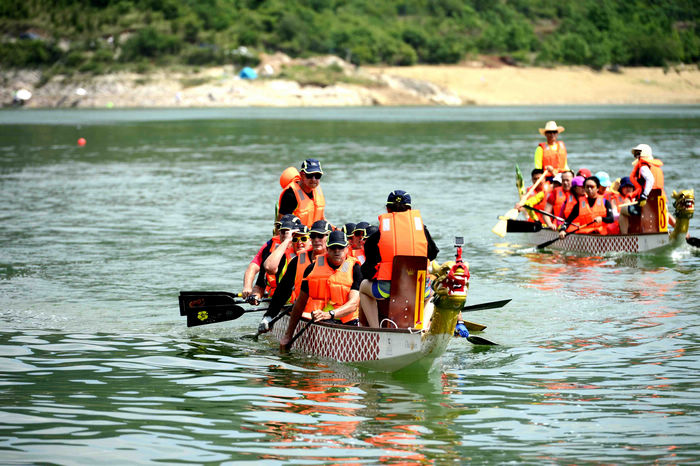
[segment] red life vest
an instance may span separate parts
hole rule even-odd
[[[634,167],[629,177],[635,188],[632,194],[632,198],[638,198],[643,193],[644,189],[645,180],[640,173],[642,166],[648,166],[654,178],[654,183],[651,189],[660,189],[665,197],[664,188],[664,177],[662,169],[660,168],[664,163],[657,159],[648,160],[640,158]]]
[[[427,270],[427,252],[428,244],[419,210],[408,210],[403,212],[394,212],[383,214],[378,217],[380,234],[378,245],[381,261],[377,267],[377,272],[374,278],[381,280],[391,280],[392,274],[393,258],[398,255],[425,256]]]
[[[568,202],[574,203],[573,195],[571,191],[565,192],[561,186],[558,187],[553,190],[554,198],[554,202],[552,208],[552,213],[557,216],[564,218],[566,218],[563,214],[563,209],[564,205]],[[552,219],[557,226],[563,223],[558,220]]]
[[[353,283],[353,266],[357,261],[354,257],[349,257],[336,269],[332,268],[328,263],[328,256],[325,254],[316,258],[314,268],[306,278],[309,288],[309,297],[304,312],[312,313],[315,310],[323,310],[329,304],[336,308],[348,302],[348,296]],[[347,314],[341,318],[341,322],[345,323],[359,317],[358,308],[351,313]]]
[[[579,234],[592,233],[596,232],[602,235],[607,234],[607,228],[604,223],[597,224],[596,223],[583,227],[593,221],[596,216],[604,217],[607,215],[607,211],[605,207],[605,200],[602,196],[597,195],[593,207],[589,206],[588,200],[588,196],[582,196],[579,200],[579,214],[573,223],[575,223],[582,227],[575,232]],[[571,231],[577,228],[572,225],[567,229]]]
[[[570,215],[574,207],[577,203],[580,200],[576,198],[573,192],[570,191],[567,196],[564,203],[561,208],[561,213],[558,215],[565,219]],[[581,196],[584,197],[586,196]]]
[[[297,202],[297,206],[293,214],[299,218],[303,224],[310,228],[315,221],[324,219],[325,198],[320,186],[313,189],[313,199],[304,191],[298,181],[292,181],[281,193],[278,200],[278,206],[281,205],[282,196],[288,188],[292,189]]]
[[[567,151],[563,141],[556,141],[557,146],[555,151],[545,142],[539,144],[543,151],[542,160],[542,169],[550,164],[557,172],[565,170],[567,163]]]

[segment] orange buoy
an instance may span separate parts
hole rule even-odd
[[[282,173],[279,180],[280,185],[283,189],[287,187],[292,182],[300,179],[300,175],[298,170],[294,167],[287,167]]]
[[[84,146],[86,143],[86,139],[82,137],[80,138],[79,138],[77,142],[78,146]]]

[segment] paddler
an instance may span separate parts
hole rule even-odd
[[[387,299],[390,294],[393,258],[398,255],[426,256],[426,269],[428,261],[436,258],[439,250],[432,239],[428,230],[424,225],[419,210],[411,210],[411,195],[403,190],[395,190],[389,194],[386,204],[387,213],[378,216],[380,230],[373,234],[366,240],[364,245],[366,260],[362,267],[362,273],[365,278],[360,288],[360,297],[362,311],[370,327],[379,327],[377,299]],[[426,279],[426,290],[429,290],[429,281]]]
[[[290,302],[294,302],[299,292],[304,271],[316,258],[326,253],[326,239],[330,231],[328,222],[320,220],[313,224],[308,233],[311,243],[311,248],[297,253],[296,257],[293,257],[286,267],[286,272],[279,282],[275,293],[272,297],[270,304],[258,327],[258,333],[264,333],[270,330],[269,323],[279,312],[284,305]]]
[[[653,157],[651,147],[646,144],[639,144],[630,151],[636,159],[633,163],[633,169],[629,176],[630,180],[634,184],[635,189],[632,195],[633,199],[637,200],[639,208],[644,207],[652,190],[656,189],[660,191],[659,197],[663,198],[665,205],[668,205],[664,187],[664,176],[662,168],[663,162]],[[632,205],[628,212],[633,215],[639,215],[641,211]],[[668,217],[668,224],[675,228],[675,218],[669,214]]]
[[[329,233],[326,254],[317,257],[315,261],[305,269],[300,288],[300,292],[291,312],[289,325],[285,334],[280,340],[280,346],[283,351],[292,338],[299,320],[303,312],[310,313],[314,321],[330,321],[347,325],[358,325],[359,288],[362,278],[359,264],[355,258],[346,256],[348,243],[346,234],[339,230]]]
[[[602,223],[609,224],[614,223],[614,218],[610,202],[597,193],[600,185],[599,181],[594,175],[585,179],[584,184],[584,189],[585,195],[580,198],[570,213],[566,218],[566,223],[560,227],[559,237],[563,239],[567,233],[590,234],[598,234],[603,235],[607,234],[607,227]]]
[[[569,170],[558,173],[555,177],[560,177],[561,187],[555,187],[548,196],[544,210],[549,213],[558,217],[565,218],[564,209],[567,204],[571,205],[571,209],[577,200],[571,190],[574,174]],[[557,231],[562,222],[544,214],[543,219],[545,224],[548,228]]]
[[[608,225],[608,234],[618,234],[627,233],[627,227],[628,223],[627,218],[627,209],[618,207],[624,204],[632,202],[632,194],[635,188],[629,177],[622,177],[619,181],[617,190],[610,189],[611,197],[611,203],[615,220],[614,224]],[[621,215],[621,210],[625,211],[624,215]]]
[[[273,229],[273,237],[261,246],[254,258],[250,262],[244,274],[244,282],[241,297],[254,305],[258,305],[265,291],[266,285],[265,281],[261,275],[259,283],[254,283],[259,272],[263,265],[264,260],[269,256],[271,250],[281,243],[280,228],[283,220],[279,219],[274,222]],[[290,216],[286,219],[294,219],[294,216]]]
[[[316,159],[306,159],[301,165],[298,178],[294,177],[290,183],[283,189],[279,197],[278,204],[278,217],[287,214],[293,214],[301,219],[302,223],[310,228],[315,221],[324,219],[325,198],[320,185],[320,180],[323,174],[320,162]]]
[[[515,204],[515,208],[522,212],[524,210],[523,206],[526,205],[537,209],[542,210],[546,207],[547,199],[550,190],[545,183],[536,184],[544,172],[542,169],[534,168],[531,173],[531,178],[533,185],[537,184],[535,190],[531,192],[528,198]],[[544,225],[543,214],[527,209],[528,221],[533,222],[538,222]],[[530,186],[526,191],[530,192]]]
[[[539,128],[539,133],[546,137],[547,141],[539,144],[536,149],[534,157],[534,167],[538,169],[547,170],[547,177],[552,177],[557,173],[569,169],[567,159],[567,152],[564,142],[558,140],[558,135],[566,130],[563,126],[558,126],[555,121],[547,121],[544,128]]]
[[[275,263],[275,271],[271,273],[265,270],[265,263],[272,253],[276,251],[280,254],[284,255],[289,247],[291,240],[291,230],[298,230],[298,226],[300,222],[297,217],[287,214],[280,219],[278,230],[278,235],[272,238],[266,245],[261,252],[262,273],[259,273],[254,288],[254,293],[256,297],[260,290],[265,290],[271,297],[274,293],[278,282],[276,278],[277,272],[276,268],[279,262]],[[250,298],[253,304],[257,304],[255,298]],[[282,247],[282,244],[288,237],[289,239]]]
[[[365,262],[364,242],[367,236],[367,228],[371,225],[367,222],[362,221],[357,223],[352,232],[352,236],[349,236],[350,249],[349,252],[351,256],[357,258],[361,265]]]

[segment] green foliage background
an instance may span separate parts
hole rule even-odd
[[[335,54],[356,64],[412,65],[418,63],[455,63],[478,54],[506,56],[515,63],[544,65],[565,64],[586,65],[599,69],[607,65],[664,66],[680,62],[697,63],[700,57],[697,13],[700,3],[696,0],[289,0],[0,0],[0,64],[6,67],[41,66],[98,73],[125,67],[143,68],[152,65],[257,64],[256,51],[281,51],[294,57],[324,54]],[[21,33],[34,32],[40,37],[18,39]]]

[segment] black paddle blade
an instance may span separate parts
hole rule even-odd
[[[485,345],[498,346],[498,344],[491,341],[485,338],[479,336],[473,335],[468,335],[467,340],[471,343],[475,345]]]
[[[236,305],[222,305],[215,307],[197,307],[188,309],[187,314],[187,326],[190,327],[221,322],[233,320],[238,318],[247,312],[243,307]]]
[[[232,293],[219,291],[181,291],[179,297],[180,313],[181,317],[187,315],[188,309],[206,306],[233,305],[244,303],[242,299],[238,299],[238,296]]]
[[[690,245],[697,248],[700,248],[700,238],[694,237],[688,237],[687,239],[686,237],[686,242]]]
[[[522,220],[512,219],[507,219],[507,233],[532,233],[540,231],[544,227],[538,222],[531,222]]]
[[[462,309],[462,312],[468,312],[480,310],[489,309],[499,308],[504,306],[513,299],[507,299],[503,300],[478,304],[466,306]]]

